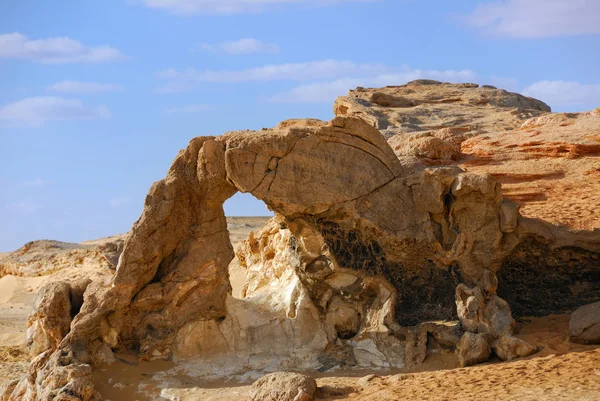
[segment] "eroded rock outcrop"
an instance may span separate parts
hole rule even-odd
[[[462,366],[478,363],[490,357],[490,348],[501,360],[509,360],[530,355],[538,350],[535,347],[513,336],[516,326],[508,303],[496,294],[498,282],[494,272],[487,270],[483,272],[480,285],[472,288],[460,283],[456,290],[456,302],[458,314],[461,324],[466,332],[461,339],[458,349],[459,361]]]
[[[439,89],[443,84],[427,81],[373,93],[361,88],[351,103],[336,102],[336,113],[346,115],[327,122],[315,120],[291,120],[261,131],[234,131],[219,137],[197,137],[179,153],[165,179],[152,185],[143,212],[127,238],[114,278],[109,284],[91,283],[80,312],[75,316],[66,335],[55,350],[42,352],[33,362],[28,376],[15,387],[8,399],[25,400],[61,398],[94,400],[100,397],[90,384],[91,368],[116,352],[134,352],[141,360],[168,359],[196,361],[214,373],[230,374],[260,367],[328,370],[335,367],[403,367],[407,361],[422,361],[426,355],[426,341],[429,334],[449,348],[457,347],[464,364],[484,360],[487,345],[503,360],[526,355],[534,350],[513,336],[514,324],[509,305],[496,292],[496,273],[505,284],[507,265],[527,271],[533,267],[528,256],[545,246],[562,255],[574,271],[599,271],[600,242],[586,234],[567,232],[520,216],[518,204],[504,199],[498,182],[492,175],[466,172],[459,167],[463,142],[491,124],[483,108],[502,109],[497,127],[515,128],[527,118],[543,115],[550,110],[541,102],[494,89],[463,85],[444,88],[457,93],[453,98]],[[237,253],[247,277],[240,299],[232,297],[227,268],[234,256],[222,204],[237,191],[252,193],[276,213],[276,218],[249,239]],[[407,332],[404,327],[434,320],[451,320],[458,317],[467,333],[461,338],[457,329],[422,325]],[[471,107],[479,117],[470,118],[474,129],[466,129],[461,118],[451,118],[454,108]],[[420,132],[408,144],[397,136],[413,129]],[[404,110],[423,115],[414,121]]]
[[[550,113],[550,108],[538,100],[491,87],[474,84],[452,84],[418,79],[405,85],[380,88],[358,88],[337,99],[333,110],[337,116],[356,116],[370,123],[385,136],[397,155],[408,165],[458,165],[467,171],[493,174],[503,186],[503,196],[521,204],[522,216],[541,219],[579,230],[592,230],[600,227],[600,216],[597,212],[600,208],[600,178],[598,159],[600,155],[600,109],[582,113]]]
[[[9,275],[28,277],[47,276],[63,270],[89,267],[93,267],[99,270],[106,269],[114,269],[118,263],[118,259],[123,248],[125,235],[118,235],[111,237],[80,243],[71,243],[47,240],[32,241],[15,251],[0,257],[0,276]]]
[[[37,293],[33,306],[33,310],[28,319],[26,337],[26,342],[32,359],[46,351],[54,351],[69,331],[72,319],[79,311],[83,303],[85,291],[92,280],[88,279],[80,279],[68,282],[64,281],[50,282],[43,286]]]
[[[503,260],[501,268],[490,268],[498,273],[499,285],[498,294],[509,303],[517,316],[543,316],[554,313],[570,313],[574,308],[600,300],[600,213],[600,181],[597,174],[600,151],[600,114],[598,109],[582,113],[550,113],[550,108],[542,102],[492,87],[473,84],[451,84],[428,80],[417,80],[404,85],[381,88],[358,88],[335,101],[334,112],[339,116],[357,116],[380,130],[407,170],[420,170],[425,166],[457,166],[468,172],[493,175],[502,186],[503,204],[502,232],[506,233],[502,241],[508,246],[516,243],[516,248]],[[403,98],[402,102],[393,102],[393,98]]]

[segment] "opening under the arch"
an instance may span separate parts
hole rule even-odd
[[[250,232],[255,231],[263,227],[274,214],[267,207],[264,202],[260,201],[250,194],[238,192],[226,201],[223,206],[227,220],[227,225],[230,235],[230,240],[235,251],[243,241],[247,239]],[[239,260],[236,255],[229,265],[230,280],[232,288],[232,295],[236,298],[241,298],[241,291],[246,279],[245,271],[240,266]]]

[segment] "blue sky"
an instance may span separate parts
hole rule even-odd
[[[3,0],[0,5],[0,251],[10,251],[33,239],[47,238],[78,242],[127,231],[140,214],[149,185],[164,176],[175,155],[193,136],[216,135],[234,129],[270,127],[284,119],[296,117],[332,118],[332,100],[356,86],[384,86],[421,78],[489,84],[541,98],[558,111],[588,110],[600,106],[600,2],[596,0],[510,0],[506,1],[378,0]],[[227,215],[265,215],[268,211],[250,196],[237,195],[226,204]]]

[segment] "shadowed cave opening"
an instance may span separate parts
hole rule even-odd
[[[578,247],[561,247],[553,249],[542,239],[532,235],[521,242],[515,249],[510,256],[506,258],[501,269],[498,274],[499,285],[498,294],[510,304],[515,316],[546,316],[552,314],[558,314],[569,313],[580,306],[600,301],[600,253],[590,252]]]
[[[439,268],[431,261],[425,259],[416,263],[392,261],[375,239],[366,237],[358,231],[344,229],[335,223],[317,219],[314,223],[316,228],[321,232],[329,248],[340,264],[350,269],[365,271],[371,275],[383,276],[398,292],[395,314],[396,321],[403,326],[413,326],[425,321],[446,320],[454,320],[458,319],[454,297],[455,288],[462,280],[459,265],[453,264],[445,270]]]

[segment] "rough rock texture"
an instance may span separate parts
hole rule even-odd
[[[464,367],[473,365],[487,361],[489,359],[491,352],[488,342],[485,335],[476,333],[466,332],[461,338],[458,347],[458,354],[459,364]]]
[[[502,183],[504,197],[520,203],[522,215],[573,228],[579,230],[591,230],[600,228],[600,134],[600,109],[583,113],[564,113],[548,114],[526,120],[522,125],[512,130],[474,137],[462,143],[461,149],[464,155],[459,165],[469,171],[490,173]]]
[[[439,348],[453,352],[456,351],[464,331],[457,321],[445,321],[443,322],[428,322],[422,323],[416,326],[398,329],[394,334],[399,338],[406,342],[405,347],[405,362],[407,366],[412,367],[421,365],[427,358],[429,351],[429,343],[432,339]]]
[[[91,283],[91,279],[81,279],[70,282],[50,282],[39,290],[33,305],[33,311],[28,319],[26,337],[27,346],[31,356],[35,357],[46,351],[54,351],[69,331],[72,319],[79,311],[83,303],[85,289]]]
[[[69,284],[62,282],[52,283],[41,288],[36,297],[34,304],[34,311],[29,317],[26,337],[27,343],[31,356],[34,357],[47,350],[54,351],[60,342],[68,333],[72,317],[71,314],[71,290]]]
[[[586,305],[579,308],[572,313],[569,326],[570,341],[583,344],[600,344],[600,302]]]
[[[528,356],[537,351],[535,347],[513,336],[516,326],[508,303],[496,295],[498,280],[493,272],[487,270],[483,272],[480,285],[470,289],[464,284],[458,285],[456,291],[456,302],[458,314],[461,324],[466,332],[461,339],[458,349],[459,362],[464,366],[480,362],[484,355],[490,356],[490,346],[501,360],[510,360],[520,357]]]
[[[545,115],[550,109],[539,101],[495,89],[421,81],[401,87],[372,90],[360,89],[335,103],[336,113],[341,114],[329,123],[316,120],[291,120],[261,131],[234,131],[219,137],[197,137],[177,156],[165,179],[152,185],[142,215],[128,236],[111,284],[91,283],[80,311],[73,319],[70,330],[54,352],[45,351],[33,361],[28,375],[14,388],[10,400],[48,399],[58,393],[85,400],[100,398],[90,385],[91,366],[117,352],[132,352],[142,359],[169,359],[198,362],[200,366],[225,375],[258,368],[327,370],[337,367],[403,367],[408,360],[420,360],[429,333],[448,347],[456,347],[459,332],[427,326],[407,331],[402,326],[459,317],[466,332],[481,335],[500,358],[509,359],[534,352],[531,346],[513,337],[514,324],[509,305],[521,311],[559,310],[579,301],[574,286],[570,297],[562,297],[556,284],[573,271],[578,289],[586,288],[592,301],[600,300],[600,233],[578,232],[520,216],[517,203],[503,198],[500,186],[492,175],[466,172],[456,165],[463,161],[462,144],[472,136],[520,127],[527,118]],[[227,268],[234,255],[222,206],[236,191],[251,193],[276,213],[276,218],[249,239],[237,254],[247,275],[241,298],[232,297]],[[466,360],[484,355],[459,346]],[[529,283],[518,277],[521,273],[538,275]],[[554,269],[554,257],[567,270]]]
[[[252,386],[250,397],[251,401],[313,401],[317,386],[316,381],[312,378],[298,373],[276,372],[265,376],[256,381]]]
[[[551,108],[537,100],[494,88],[472,84],[453,84],[419,80],[400,86],[368,89],[358,88],[335,102],[334,111],[337,116],[355,116],[363,119],[381,131],[399,157],[409,163],[424,165],[459,165],[467,171],[493,174],[503,185],[503,196],[520,203],[522,215],[568,226],[578,230],[600,228],[600,216],[597,212],[600,208],[600,109],[584,113],[549,113]],[[401,103],[390,99],[404,99]]]
[[[99,269],[116,267],[119,256],[122,251],[124,243],[124,234],[82,243],[81,244],[47,240],[33,241],[26,244],[20,249],[0,257],[0,277],[7,275],[30,277],[45,276],[64,269],[87,265],[94,265]]]
[[[469,172],[491,174],[502,184],[503,201],[501,225],[506,246],[516,242],[516,249],[505,258],[498,274],[500,284],[498,294],[509,303],[517,316],[543,316],[554,313],[569,313],[576,307],[600,300],[600,177],[598,173],[600,150],[600,109],[582,113],[550,113],[550,108],[540,101],[487,86],[472,84],[451,84],[420,79],[401,86],[368,89],[358,88],[335,102],[334,110],[337,116],[357,116],[380,130],[406,168],[420,169],[424,166],[458,166]],[[391,102],[390,98],[403,98],[403,102]]]

